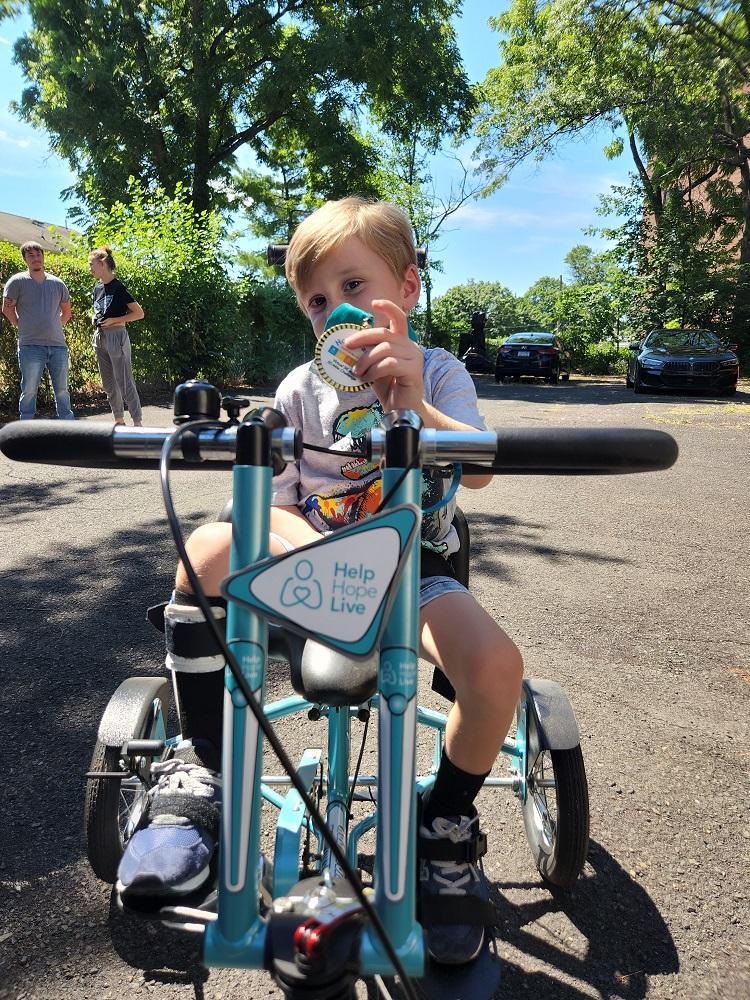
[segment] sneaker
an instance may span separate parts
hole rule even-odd
[[[123,904],[165,900],[186,896],[202,886],[209,879],[211,861],[215,852],[220,814],[221,779],[217,772],[197,762],[198,758],[189,742],[178,745],[173,758],[152,765],[152,774],[158,779],[149,793],[149,800],[140,826],[129,840],[119,865],[116,889]]]
[[[492,923],[492,910],[485,878],[477,862],[486,851],[486,839],[478,829],[478,816],[436,817],[429,828],[420,826],[419,860],[421,921],[427,937],[427,949],[432,960],[440,964],[457,965],[469,962],[478,956],[484,943],[486,926]]]

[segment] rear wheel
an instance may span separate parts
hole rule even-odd
[[[559,378],[559,370],[555,370],[550,376],[548,376],[546,380],[548,384],[553,385],[558,384]]]
[[[523,808],[526,835],[538,869],[544,880],[559,887],[567,887],[577,879],[584,867],[589,843],[589,812],[587,782],[580,745],[570,750],[554,750],[542,751],[537,758],[528,778],[527,800]]]
[[[93,772],[123,773],[124,778],[88,778],[86,784],[84,811],[84,828],[89,862],[95,875],[103,881],[112,884],[116,881],[118,866],[127,842],[133,834],[146,806],[148,787],[137,775],[131,775],[121,746],[108,746],[97,739],[93,752],[89,770]],[[165,722],[163,714],[166,708],[157,697],[148,708],[142,724],[130,734],[129,739],[163,739]]]
[[[525,831],[537,868],[545,881],[558,887],[568,887],[577,879],[584,867],[589,845],[589,812],[588,789],[583,758],[580,746],[562,750],[544,750],[540,745],[540,736],[534,716],[530,711],[528,718],[528,765],[526,802],[522,804]]]

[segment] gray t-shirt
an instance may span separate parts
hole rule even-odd
[[[15,300],[18,319],[18,335],[19,345],[66,346],[60,314],[61,304],[70,300],[69,292],[63,280],[47,273],[42,281],[36,281],[29,272],[19,272],[11,277],[5,285],[4,298]]]
[[[325,533],[364,518],[376,511],[381,499],[381,477],[379,467],[363,458],[342,457],[305,450],[299,462],[288,465],[282,474],[273,479],[273,505],[296,506],[318,531]],[[292,371],[279,386],[274,404],[294,427],[302,429],[304,441],[311,444],[348,451],[363,451],[364,433],[381,423],[383,411],[375,393],[370,389],[355,393],[342,393],[327,385],[306,363]],[[445,415],[481,430],[486,429],[480,413],[473,381],[463,365],[450,353],[442,349],[424,349],[424,399]],[[455,499],[422,519],[422,544],[446,556],[458,549],[458,538],[451,524],[456,504]],[[447,493],[451,480],[432,475],[426,469],[423,473],[422,507],[429,507]]]

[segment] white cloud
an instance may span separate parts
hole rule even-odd
[[[452,216],[452,221],[461,223],[463,227],[482,229],[493,228],[530,229],[535,227],[547,230],[554,229],[567,229],[584,226],[591,222],[592,212],[572,211],[551,213],[543,210],[534,211],[519,207],[506,207],[482,202],[465,204]]]
[[[12,42],[8,39],[1,35],[0,36],[0,44],[8,46],[12,45]]]
[[[32,147],[32,140],[28,139],[17,139],[4,130],[0,130],[0,142],[16,146],[21,149],[26,149]]]

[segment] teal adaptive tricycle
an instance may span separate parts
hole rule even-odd
[[[440,757],[446,715],[417,704],[419,551],[421,467],[429,465],[503,474],[612,474],[663,469],[675,462],[677,448],[671,436],[654,430],[529,428],[469,433],[424,430],[413,412],[393,412],[368,436],[366,458],[383,466],[383,501],[377,515],[273,560],[268,557],[269,515],[272,476],[299,456],[304,443],[276,411],[265,408],[238,419],[245,400],[224,398],[227,419],[220,419],[220,394],[206,383],[193,382],[177,387],[174,430],[46,421],[13,424],[0,431],[0,447],[10,459],[95,467],[160,467],[168,516],[178,549],[209,622],[215,622],[186,556],[169,489],[169,468],[233,469],[231,573],[223,585],[229,601],[226,636],[216,630],[227,659],[224,719],[222,825],[216,883],[211,893],[158,911],[158,919],[202,934],[205,965],[268,969],[287,997],[351,1000],[358,979],[373,980],[387,996],[386,979],[397,976],[404,996],[489,998],[497,988],[500,965],[491,933],[481,957],[466,967],[435,970],[427,960],[417,909],[416,851],[418,797],[431,785]],[[530,848],[544,882],[565,887],[578,878],[586,860],[589,824],[587,784],[575,715],[561,687],[550,680],[525,680],[514,733],[502,746],[510,766],[508,777],[490,777],[485,785],[510,789],[519,799]],[[142,677],[127,679],[113,695],[102,718],[87,782],[85,816],[89,860],[98,877],[113,884],[122,850],[137,825],[153,782],[152,765],[167,758],[180,736],[167,734],[170,687],[165,679]],[[296,767],[288,760],[271,724],[298,714],[327,723],[326,748],[305,750]],[[352,768],[352,722],[366,725],[377,712],[378,775],[360,775],[361,752]],[[268,655],[288,659],[294,695],[269,703],[263,698]],[[278,810],[273,857],[260,852],[262,804]],[[417,775],[417,731],[432,730],[433,771]],[[374,871],[366,878],[358,868],[360,840],[375,828]],[[455,569],[468,582],[468,527],[461,516],[456,523],[464,543]],[[287,774],[262,774],[263,741],[272,747]],[[370,812],[352,823],[353,803],[370,802]]]

